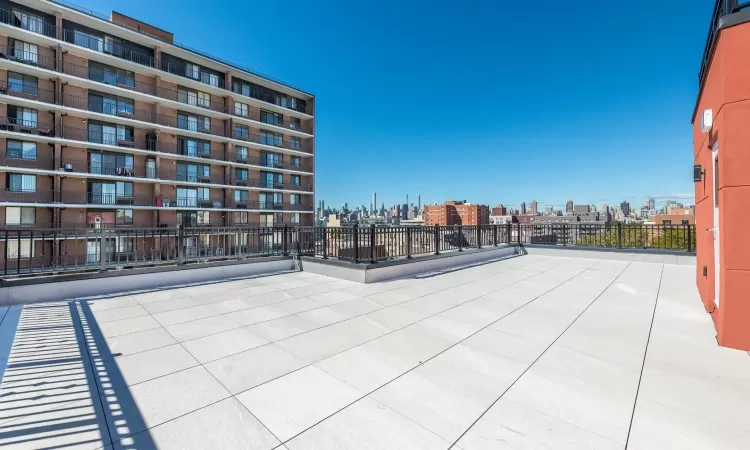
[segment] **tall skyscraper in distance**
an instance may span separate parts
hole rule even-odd
[[[406,203],[402,205],[401,212],[401,217],[399,217],[403,220],[407,220],[408,219],[409,211],[408,203]],[[408,199],[408,194],[407,197]]]
[[[653,197],[649,197],[648,200],[648,209],[651,210],[655,210],[655,200]]]
[[[418,193],[418,210],[421,211],[421,194]]]
[[[571,215],[572,215],[573,211],[573,202],[572,200],[568,200],[566,204],[566,214]]]
[[[627,201],[623,201],[620,205],[620,209],[622,210],[624,216],[629,216],[630,212],[630,206],[628,202]]]
[[[520,206],[520,213],[521,215],[525,215],[526,213],[526,206],[525,202],[522,202]]]
[[[376,192],[373,192],[372,199],[372,207],[371,212],[372,214],[376,213],[377,209],[377,200],[376,202],[377,197]]]
[[[537,215],[538,213],[538,205],[536,200],[532,200],[530,204],[530,213],[533,215]]]

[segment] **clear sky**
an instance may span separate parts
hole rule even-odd
[[[405,0],[352,1],[304,0],[267,1],[225,0],[209,2],[193,0],[73,0],[76,4],[108,14],[113,9],[173,32],[177,41],[286,81],[316,95],[316,199],[335,206],[369,204],[373,190],[386,207],[421,193],[423,204],[452,199],[516,205],[536,199],[541,204],[564,205],[565,201],[614,205],[625,199],[638,206],[646,196],[693,195],[691,118],[697,91],[697,76],[714,0],[632,0],[625,2],[585,0],[489,1]]]

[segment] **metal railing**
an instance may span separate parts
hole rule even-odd
[[[256,223],[233,227],[204,226],[142,229],[104,226],[97,229],[0,229],[0,252],[5,252],[0,271],[5,275],[56,272],[70,270],[119,268],[142,265],[172,264],[219,259],[234,259],[255,256],[287,255],[291,253],[349,261],[354,263],[378,261],[510,244],[540,244],[592,248],[648,249],[693,252],[695,248],[695,225],[532,225],[508,224],[504,225],[395,227],[357,226],[337,228],[301,226],[258,227]],[[184,200],[192,206],[200,201]]]

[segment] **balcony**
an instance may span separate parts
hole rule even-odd
[[[24,120],[11,117],[0,117],[0,131],[8,131],[33,135],[53,137],[55,134],[54,126],[51,122],[41,121]]]
[[[225,82],[219,79],[214,80],[209,73],[189,71],[182,65],[178,66],[167,61],[157,59],[153,56],[131,50],[116,42],[109,42],[96,37],[76,33],[72,30],[64,29],[59,29],[55,26],[35,19],[25,20],[20,19],[11,11],[0,8],[0,23],[13,26],[55,39],[60,39],[66,43],[89,49],[96,52],[112,56],[123,60],[195,81],[220,89],[229,90],[229,86],[225,86]],[[230,89],[232,92],[270,104],[291,110],[307,114],[306,110],[300,101],[297,105],[287,104],[281,95],[277,95],[255,88],[244,94],[241,90]],[[180,46],[192,52],[197,53],[233,67],[238,67],[220,59],[186,47]],[[55,70],[54,61],[44,68]],[[38,66],[39,62],[32,59],[26,59],[32,64]],[[15,56],[4,53],[11,58],[15,58]],[[252,73],[250,69],[240,69]],[[65,3],[61,1],[57,3]]]
[[[84,160],[63,159],[63,161],[56,161],[56,170],[62,173],[87,173],[94,177],[101,175],[109,177],[121,177],[136,178],[157,179],[157,172],[155,167],[139,167],[137,168],[132,165],[105,164]]]

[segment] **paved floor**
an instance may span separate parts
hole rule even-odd
[[[747,449],[750,445],[750,362],[749,353],[717,347],[710,318],[703,310],[694,286],[694,267],[530,255],[427,278],[363,285],[302,272],[105,298],[0,308],[0,369],[0,448],[247,449],[585,449]]]

